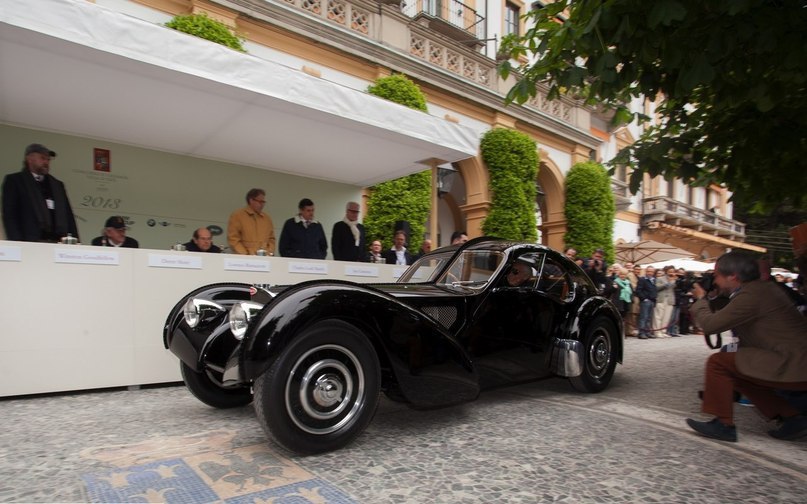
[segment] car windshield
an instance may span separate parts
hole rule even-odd
[[[410,267],[398,281],[404,283],[434,282],[439,285],[454,287],[482,288],[491,280],[504,259],[504,255],[500,251],[478,250],[465,250],[456,257],[448,268],[443,267],[453,258],[453,253],[431,254],[420,259]]]

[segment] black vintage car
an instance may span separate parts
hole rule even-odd
[[[191,292],[172,309],[164,330],[164,345],[180,358],[182,375],[189,390],[204,403],[219,408],[242,406],[253,401],[259,422],[270,437],[289,450],[307,454],[339,449],[361,433],[372,419],[381,393],[417,408],[432,408],[476,399],[481,390],[555,375],[568,378],[578,391],[599,392],[607,386],[623,353],[623,324],[615,307],[601,295],[580,268],[561,254],[544,246],[480,237],[463,245],[441,248],[417,260],[394,284],[368,284],[323,280],[278,287],[230,283],[209,285]]]

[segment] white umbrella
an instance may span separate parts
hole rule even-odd
[[[775,268],[771,268],[771,276],[780,275],[781,275],[788,278],[795,278],[799,275],[795,273],[788,270],[784,268],[774,267]]]
[[[616,259],[623,263],[632,262],[635,264],[642,263],[648,263],[664,261],[669,259],[684,258],[690,258],[696,255],[688,251],[669,244],[662,243],[651,240],[642,240],[644,241],[623,243],[615,245],[616,253]]]
[[[714,263],[709,263],[686,258],[682,259],[674,259],[648,264],[656,269],[672,266],[677,269],[682,268],[686,271],[693,272],[703,272],[714,269]]]

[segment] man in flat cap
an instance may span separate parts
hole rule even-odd
[[[22,170],[5,176],[2,187],[2,216],[7,240],[38,242],[58,242],[69,234],[78,239],[77,225],[63,183],[48,173],[51,159],[57,154],[40,143],[26,146]]]
[[[129,248],[139,248],[139,242],[131,237],[126,236],[127,225],[125,220],[120,216],[112,216],[107,219],[105,225],[102,235],[93,239],[91,243],[94,246],[118,247]]]

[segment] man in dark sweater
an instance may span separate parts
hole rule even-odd
[[[193,252],[220,253],[221,249],[212,242],[212,233],[205,227],[195,229],[192,240],[184,244],[185,250]]]
[[[299,214],[285,221],[280,237],[279,250],[282,257],[290,257],[314,259],[325,259],[327,252],[327,242],[322,225],[314,219],[314,204],[312,200],[305,198],[298,203]]]

